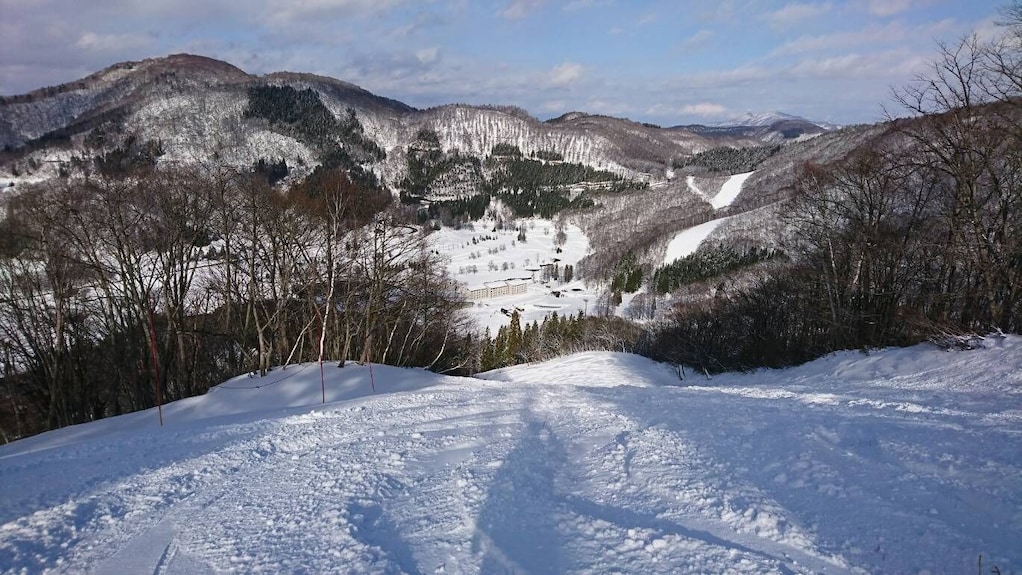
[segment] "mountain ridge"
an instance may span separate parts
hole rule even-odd
[[[635,166],[629,167],[624,154],[596,160],[597,164],[624,172],[641,170],[647,162],[667,164],[672,157],[697,152],[722,139],[722,135],[706,131],[671,128],[656,136],[658,127],[632,120],[573,111],[544,122],[520,108],[499,105],[475,106],[452,103],[421,110],[398,100],[377,95],[349,81],[303,72],[278,71],[258,76],[247,73],[229,63],[199,55],[175,54],[165,57],[117,63],[78,80],[24,94],[0,98],[0,110],[4,111],[0,125],[0,146],[11,152],[41,138],[62,139],[90,129],[89,121],[117,109],[131,115],[133,103],[142,105],[155,97],[174,98],[205,91],[239,95],[244,88],[259,85],[287,85],[312,88],[328,97],[327,105],[337,114],[349,106],[359,113],[369,116],[368,122],[381,130],[393,146],[400,145],[396,124],[418,123],[444,114],[442,110],[467,109],[489,114],[496,110],[508,113],[511,119],[528,123],[540,130],[547,128],[577,128],[599,138],[601,129],[613,128],[616,136],[631,133],[654,143],[658,150],[640,152]],[[755,133],[727,134],[735,145],[750,145],[749,138],[778,140],[778,136],[765,128]]]

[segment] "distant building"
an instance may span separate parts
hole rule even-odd
[[[507,280],[505,281],[486,282],[481,287],[471,287],[464,290],[465,295],[470,299],[485,299],[510,295],[524,294],[527,290],[528,281],[518,280]]]

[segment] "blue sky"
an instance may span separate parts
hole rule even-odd
[[[882,120],[892,87],[903,86],[933,62],[939,42],[954,42],[968,33],[997,34],[998,10],[1012,0],[831,0],[811,1],[723,0],[714,1],[600,0],[161,0],[0,0],[0,94],[14,94],[73,80],[117,62],[187,52],[223,59],[254,75],[283,70],[322,74],[355,83],[373,92],[420,108],[449,102],[516,105],[543,119],[576,110],[624,117],[666,125],[719,122],[751,112],[781,111],[843,124]]]

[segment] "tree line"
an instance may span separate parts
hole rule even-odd
[[[661,294],[672,292],[678,287],[721,276],[763,261],[784,257],[783,252],[770,248],[752,247],[741,251],[732,246],[721,245],[697,251],[656,269],[651,280],[651,286],[656,293]]]
[[[712,173],[729,175],[748,172],[755,170],[757,166],[780,150],[781,145],[772,145],[768,146],[761,146],[737,148],[726,146],[715,147],[695,154],[691,157],[674,159],[671,166],[676,169],[682,169],[688,167],[701,167]]]
[[[81,174],[27,189],[11,199],[2,226],[0,248],[0,431],[6,439],[155,406],[158,385],[164,402],[195,395],[238,373],[264,374],[274,366],[327,358],[422,366],[440,370],[462,369],[472,340],[460,310],[461,294],[414,221],[414,213],[396,206],[386,191],[359,186],[341,169],[318,168],[303,182],[285,189],[271,186],[266,176],[215,164],[193,168],[148,168],[123,177]]]
[[[535,321],[522,325],[520,313],[515,309],[511,314],[509,325],[501,326],[494,335],[487,328],[478,351],[476,369],[482,371],[537,361],[543,361],[571,353],[599,350],[634,351],[640,338],[641,328],[636,324],[618,317],[587,315],[580,311],[576,314],[560,316],[555,311],[541,322]]]

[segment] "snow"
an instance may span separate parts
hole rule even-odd
[[[745,173],[732,175],[723,185],[720,191],[714,197],[711,201],[711,205],[716,209],[720,209],[731,205],[741,192],[743,184],[754,172]]]
[[[676,235],[668,245],[664,260],[664,265],[667,265],[677,260],[692,254],[696,252],[703,241],[719,226],[730,218],[726,217],[709,221],[686,229]]]
[[[0,572],[9,573],[720,573],[974,573],[980,553],[985,567],[1016,574],[1022,567],[1022,342],[1022,337],[987,338],[981,350],[947,352],[928,345],[900,350],[840,353],[794,369],[706,377],[625,353],[588,353],[461,378],[382,366],[324,365],[327,403],[321,403],[320,370],[313,364],[274,370],[268,377],[237,377],[204,395],[165,406],[162,429],[153,410],[60,430],[0,447]]]

